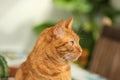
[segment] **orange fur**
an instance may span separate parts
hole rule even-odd
[[[76,60],[81,54],[82,50],[80,46],[79,45],[79,39],[78,37],[71,28],[72,23],[73,19],[72,18],[66,21],[63,21],[63,20],[59,22],[54,26],[44,30],[40,35],[32,51],[25,62],[21,65],[16,74],[15,79],[16,80],[71,80],[70,63],[71,60]]]

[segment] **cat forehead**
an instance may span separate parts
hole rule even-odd
[[[78,41],[79,38],[76,33],[72,30],[70,30],[67,32],[67,36],[75,40],[77,39]]]
[[[63,37],[65,38],[65,37],[69,39],[70,39],[70,38],[75,40],[79,40],[79,38],[75,32],[74,33],[73,29],[64,29],[63,32],[64,33]],[[51,26],[53,27],[47,28],[46,31],[45,29],[46,33],[52,33],[55,27],[56,26]],[[51,34],[46,34],[49,35]]]

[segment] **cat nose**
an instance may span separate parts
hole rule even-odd
[[[82,55],[82,49],[80,49],[80,55]]]
[[[80,55],[82,55],[82,48],[80,46],[79,49],[78,48]]]
[[[82,53],[82,49],[80,49],[79,52]]]

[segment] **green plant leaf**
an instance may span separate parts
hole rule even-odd
[[[46,28],[53,26],[55,24],[52,22],[45,22],[43,23],[38,25],[33,28],[33,30],[38,36],[41,32],[42,31]]]
[[[92,8],[92,4],[91,6],[86,0],[53,0],[54,3],[59,7],[69,11],[73,12],[76,11],[74,12],[86,13],[90,12]]]

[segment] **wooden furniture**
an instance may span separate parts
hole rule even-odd
[[[18,68],[14,67],[9,67],[9,77],[15,77],[16,72]]]
[[[89,69],[90,71],[98,74],[104,77],[108,78],[108,80],[120,80],[120,27],[110,27],[107,26],[103,27],[100,38],[99,39],[96,46],[94,51],[93,54]]]

